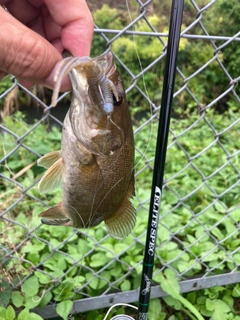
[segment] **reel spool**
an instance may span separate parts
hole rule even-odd
[[[110,319],[111,320],[133,320],[135,319],[130,316],[126,315],[117,315]]]
[[[112,309],[116,307],[117,306],[122,306],[134,308],[136,310],[138,310],[138,308],[132,305],[123,303],[117,303],[110,307],[110,308],[105,316],[106,317],[102,320],[106,320],[108,316]],[[110,320],[135,320],[135,319],[128,315],[120,314],[122,315],[117,315],[111,318]]]

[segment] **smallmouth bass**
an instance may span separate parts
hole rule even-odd
[[[38,184],[40,192],[47,192],[62,186],[62,202],[40,214],[43,223],[50,225],[65,226],[70,226],[78,228],[86,228],[95,226],[104,221],[110,235],[117,239],[123,239],[129,234],[135,225],[136,213],[130,201],[135,196],[134,185],[134,140],[130,114],[126,100],[122,79],[116,67],[112,53],[109,51],[96,58],[84,57],[67,57],[60,62],[55,76],[56,81],[51,104],[55,106],[62,78],[69,73],[72,86],[72,98],[70,107],[64,121],[62,133],[61,150],[46,154],[38,160],[38,165],[48,169]]]

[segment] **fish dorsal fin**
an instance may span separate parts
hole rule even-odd
[[[37,162],[38,166],[39,166],[43,167],[47,169],[51,167],[57,160],[61,158],[61,152],[60,150],[58,151],[54,151],[46,154],[40,158],[39,158]]]
[[[60,187],[61,186],[62,178],[64,167],[64,163],[62,158],[59,158],[45,173],[40,181],[38,185],[38,190],[39,188],[40,193],[42,193],[54,190]]]
[[[49,225],[67,226],[71,226],[72,225],[72,221],[71,220],[68,216],[63,206],[62,202],[60,202],[60,203],[40,214],[38,215],[43,218],[41,219],[42,223]]]
[[[104,221],[106,225],[106,227],[109,233],[113,238],[118,239],[123,239],[127,237],[134,227],[136,220],[136,212],[131,203],[130,200],[134,195],[133,178],[130,183],[128,191],[124,199],[118,209],[111,215],[106,219]]]

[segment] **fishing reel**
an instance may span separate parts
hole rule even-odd
[[[126,315],[118,315],[116,316],[115,316],[109,320],[133,320],[135,319],[130,316]]]
[[[117,303],[119,304],[115,304],[109,308],[109,309],[103,320],[107,320],[107,318],[109,314],[112,310],[114,308],[117,306],[124,306],[133,308],[137,310],[138,310],[138,308],[132,305],[123,303]],[[108,320],[135,320],[134,318],[128,315],[120,314],[115,316]]]

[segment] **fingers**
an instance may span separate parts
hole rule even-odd
[[[19,78],[35,83],[42,83],[49,77],[57,62],[62,59],[60,53],[46,40],[33,31],[23,25],[0,6],[0,39],[1,43],[0,58],[0,70],[3,72],[12,74]],[[50,84],[48,80],[48,86],[52,87],[53,81]],[[70,81],[67,89],[70,89]]]
[[[72,1],[61,0],[57,1],[53,0],[44,0],[48,10],[44,10],[44,17],[45,30],[47,38],[51,40],[53,45],[54,45],[60,53],[65,49],[69,50],[74,56],[89,56],[93,32],[94,25],[92,16],[86,3],[84,0],[70,0]],[[55,68],[44,83],[44,85],[51,88],[51,84],[53,80],[55,72]],[[54,22],[61,27],[61,38],[56,37],[57,32],[53,33],[54,27]],[[65,91],[68,90],[69,80],[65,78],[61,85],[61,90]],[[40,0],[30,0],[35,2]]]
[[[21,83],[29,87],[33,83],[40,83],[50,88],[53,88],[54,69],[58,61],[62,59],[60,52],[65,48],[69,50],[74,56],[82,56],[89,55],[93,32],[93,20],[85,0],[73,0],[69,1],[63,0],[33,0],[23,1],[20,3],[27,3],[32,5],[31,14],[33,18],[29,23],[29,14],[25,14],[20,20],[28,25],[27,27],[16,19],[10,14],[0,7],[0,39],[1,43],[0,58],[0,79],[6,73],[10,73],[21,79]],[[5,3],[10,8],[13,15],[16,10],[16,1],[5,0]],[[71,87],[69,79],[65,79],[60,90],[69,90]],[[1,4],[4,0],[0,0]],[[49,41],[45,40],[45,36]]]
[[[0,71],[0,80],[2,80],[7,74],[7,73]]]
[[[93,33],[94,24],[93,23],[93,19],[85,0],[70,0],[72,1],[61,0],[57,1],[53,0],[44,0],[45,3],[53,19],[56,23],[62,27],[61,35],[61,39],[63,48],[67,49],[75,56],[85,56],[90,54],[90,50]]]
[[[16,0],[5,0],[4,3],[7,8],[8,11],[18,20],[22,23],[26,25],[27,25],[28,22],[34,20],[39,14],[39,9],[31,5],[28,1],[29,0],[20,0],[22,1]],[[4,2],[2,1],[4,0],[0,0],[0,3]]]

